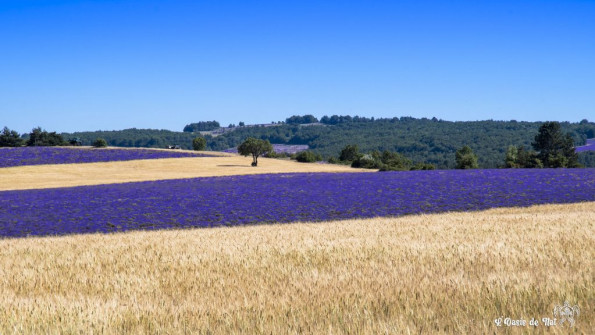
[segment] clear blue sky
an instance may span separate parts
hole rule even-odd
[[[595,119],[595,1],[580,0],[442,1],[174,1],[141,1],[10,0],[0,2],[0,124],[23,133],[38,125],[50,131],[114,130],[133,127],[181,130],[185,124],[203,120],[218,120],[224,125],[237,122],[260,123],[283,120],[293,114],[333,115],[437,117],[446,120],[484,120],[575,121]]]

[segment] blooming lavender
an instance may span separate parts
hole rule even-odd
[[[0,148],[0,168],[28,165],[55,164],[85,163],[96,162],[121,161],[144,159],[174,158],[183,157],[207,157],[210,155],[189,152],[169,151],[134,148],[135,149],[107,149],[85,148],[53,147],[20,147],[16,148]]]
[[[576,152],[595,151],[595,139],[587,139],[585,145],[577,147],[575,149]]]
[[[449,170],[372,173],[307,173],[230,176],[157,181],[51,189],[8,191],[0,192],[0,237],[20,237],[30,235],[50,235],[178,228],[205,227],[361,218],[455,211],[474,211],[497,207],[526,206],[541,204],[595,201],[595,169],[502,169],[498,170]]]

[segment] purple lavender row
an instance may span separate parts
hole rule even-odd
[[[10,191],[0,192],[0,237],[21,237],[29,235],[54,235],[141,230],[226,226],[303,221],[315,221],[445,212],[450,211],[473,211],[496,207],[511,207],[541,204],[595,201],[595,169],[502,169],[496,170],[474,170],[418,171],[375,173],[336,173],[252,175],[172,180],[53,189]]]
[[[0,148],[0,168],[29,165],[54,164],[88,163],[95,162],[124,161],[142,159],[176,158],[183,157],[208,157],[209,155],[196,153],[172,151],[165,151],[145,149],[106,149],[84,148],[52,147],[21,147],[17,148]]]
[[[587,139],[585,145],[577,147],[575,149],[576,152],[595,151],[595,139]]]

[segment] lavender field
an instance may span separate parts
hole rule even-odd
[[[207,157],[210,155],[196,153],[173,151],[168,151],[144,149],[107,149],[85,148],[57,147],[39,147],[0,148],[0,168],[9,167],[31,165],[54,164],[88,163],[97,162],[122,161],[145,159],[175,158],[186,157]]]
[[[591,151],[595,151],[595,139],[587,139],[585,145],[581,146],[575,148],[576,152],[582,152]]]
[[[497,207],[512,207],[544,204],[595,201],[595,169],[502,169],[498,170],[477,170],[417,171],[374,173],[305,173],[252,175],[169,180],[67,188],[9,191],[0,192],[0,237],[21,237],[29,235],[50,235],[178,228],[205,227],[361,218],[455,211],[473,211]]]

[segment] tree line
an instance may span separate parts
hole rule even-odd
[[[308,144],[310,153],[302,154],[301,160],[339,160],[340,153],[347,144],[357,144],[359,151],[365,155],[370,155],[376,160],[385,151],[397,153],[412,161],[412,165],[427,164],[439,169],[457,168],[456,152],[467,145],[477,157],[477,166],[481,168],[554,166],[566,164],[560,156],[534,155],[540,151],[534,148],[533,144],[542,122],[492,121],[455,122],[424,118],[400,117],[380,119],[345,116],[324,116],[319,120],[310,115],[290,117],[283,122],[268,126],[237,127],[218,136],[202,135],[196,132],[176,132],[167,130],[133,129],[114,131],[83,132],[55,134],[63,136],[66,143],[78,138],[78,145],[92,145],[98,137],[105,139],[108,145],[124,147],[150,147],[165,148],[176,145],[184,149],[193,149],[193,141],[197,136],[205,139],[205,150],[220,151],[238,146],[249,137],[265,140],[275,144]],[[584,120],[578,123],[561,122],[557,123],[565,141],[576,146],[584,144],[586,139],[595,137],[595,123]],[[595,152],[583,152],[578,155],[578,163],[590,167],[595,167]],[[8,133],[1,136],[15,142],[15,137],[8,128]],[[32,137],[30,133],[17,137],[27,141]],[[305,124],[292,122],[311,122]]]
[[[559,122],[545,122],[540,127],[532,143],[533,150],[524,150],[523,147],[509,146],[503,167],[508,168],[575,168],[582,167],[578,160],[578,155],[575,151],[573,139],[570,133],[563,134]],[[358,144],[351,144],[344,147],[341,151],[338,159],[333,157],[329,159],[329,163],[340,164],[348,164],[355,168],[379,169],[381,171],[424,170],[435,170],[435,165],[419,162],[414,164],[411,160],[398,153],[386,150],[382,152],[376,150],[365,154],[359,152]],[[237,148],[239,153],[246,156],[251,154],[253,158],[252,166],[257,166],[257,158],[261,155],[271,154],[269,156],[275,157],[272,146],[268,140],[257,139],[250,137]],[[478,157],[469,146],[465,145],[455,152],[456,169],[479,169]],[[291,157],[300,162],[313,162],[322,160],[322,156],[311,151],[305,150]],[[203,148],[205,140],[198,137],[195,141],[202,140]],[[519,155],[520,150],[523,154]]]

